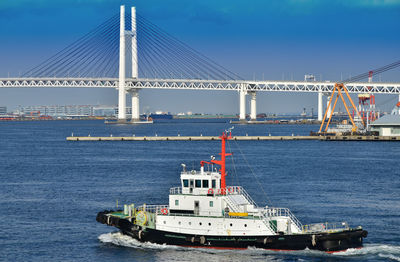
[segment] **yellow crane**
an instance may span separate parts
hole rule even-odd
[[[364,127],[365,127],[365,124],[359,112],[353,102],[350,96],[344,83],[335,83],[335,84],[328,106],[329,109],[336,92],[336,97],[334,103],[327,122],[325,126],[325,121],[327,116],[328,110],[326,110],[326,111],[319,130],[319,134],[323,134],[327,132],[330,123],[332,118],[333,113],[339,98],[340,97],[344,105],[350,120],[352,124],[352,133],[358,132],[357,131],[358,127],[357,127],[346,103],[345,97],[343,96],[343,92],[347,97],[350,102],[353,109],[357,114],[361,120]]]

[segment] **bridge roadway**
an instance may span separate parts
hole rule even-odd
[[[179,79],[145,79],[141,78],[137,79],[127,78],[125,82],[125,88],[128,92],[134,89],[165,89],[188,90],[210,90],[233,91],[258,92],[260,91],[275,92],[315,92],[332,93],[335,82],[317,82],[295,81],[266,81],[228,80],[213,80]],[[0,88],[113,88],[118,89],[118,78],[0,78]],[[362,82],[345,84],[350,93],[364,93],[387,94],[400,94],[400,83]]]
[[[210,80],[188,79],[155,79],[133,78],[125,78],[125,85],[120,85],[119,78],[55,78],[0,78],[0,88],[112,88],[119,89],[120,86],[125,88],[125,92],[119,92],[119,109],[126,108],[126,96],[123,94],[127,92],[132,96],[132,121],[139,124],[139,89],[160,89],[183,90],[198,90],[235,91],[239,92],[240,101],[239,103],[240,111],[239,118],[241,122],[246,122],[246,94],[251,95],[250,114],[250,119],[256,121],[256,93],[261,91],[272,92],[318,92],[318,120],[322,121],[323,109],[323,95],[331,96],[335,82],[278,81],[257,81],[235,80]],[[359,83],[350,83],[346,85],[347,89],[351,93],[398,94],[400,99],[400,83],[393,83],[361,82]],[[122,122],[126,121],[126,114],[119,114],[119,118]],[[329,114],[331,109],[327,108]]]

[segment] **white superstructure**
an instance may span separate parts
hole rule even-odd
[[[219,172],[205,171],[203,166],[199,171],[183,171],[180,176],[181,187],[170,188],[169,202],[168,211],[161,212],[162,208],[157,212],[156,221],[156,229],[166,231],[188,234],[215,235],[237,235],[241,236],[246,235],[275,235],[281,232],[286,234],[291,233],[301,233],[301,225],[288,209],[280,208],[259,208],[241,186],[230,186],[226,187],[226,194],[221,187],[221,175]]]

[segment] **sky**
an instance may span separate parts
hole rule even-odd
[[[400,60],[400,0],[231,0],[138,0],[134,1],[118,0],[0,0],[0,77],[16,76],[32,68],[117,13],[121,4],[136,6],[138,13],[159,26],[169,33],[218,63],[246,79],[269,80],[302,80],[305,74],[311,73],[316,75],[317,79],[336,81]],[[141,113],[145,110],[155,111],[215,113],[239,113],[238,93],[222,91],[196,91],[140,90]],[[0,106],[5,105],[10,110],[19,105],[92,104],[117,105],[117,89],[0,89]],[[317,94],[270,93],[260,92],[257,96],[257,111],[267,113],[300,113],[305,107],[308,113],[317,109]],[[374,81],[387,81],[400,82],[400,68],[374,77]],[[394,96],[379,95],[376,104],[387,111],[394,106]]]

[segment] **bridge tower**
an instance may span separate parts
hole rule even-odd
[[[127,60],[126,53],[131,54],[130,62],[131,66],[131,71],[127,77],[138,78],[138,65],[137,50],[136,17],[136,11],[135,7],[131,7],[131,31],[127,31],[125,27],[125,6],[121,4],[120,9],[120,38],[119,61],[119,71],[118,94],[119,92],[118,101],[118,122],[125,123],[127,119],[126,114],[126,88]],[[132,122],[139,121],[140,116],[139,113],[139,89],[133,89],[130,91],[132,106]],[[130,46],[128,43],[128,47],[131,52],[127,52],[127,35],[130,42]]]
[[[119,71],[118,94],[119,92],[118,101],[118,122],[126,122],[126,93],[125,89],[126,71],[126,54],[125,23],[125,6],[121,4],[120,9],[120,41],[119,48],[120,46],[119,53]]]
[[[131,76],[134,80],[138,78],[138,67],[137,46],[137,38],[136,15],[136,11],[135,7],[131,7],[131,29],[132,27],[131,36],[131,55],[132,53],[131,60]],[[132,117],[131,121],[134,122],[139,122],[140,120],[139,99],[139,89],[133,89],[130,91],[131,99],[132,113]]]

